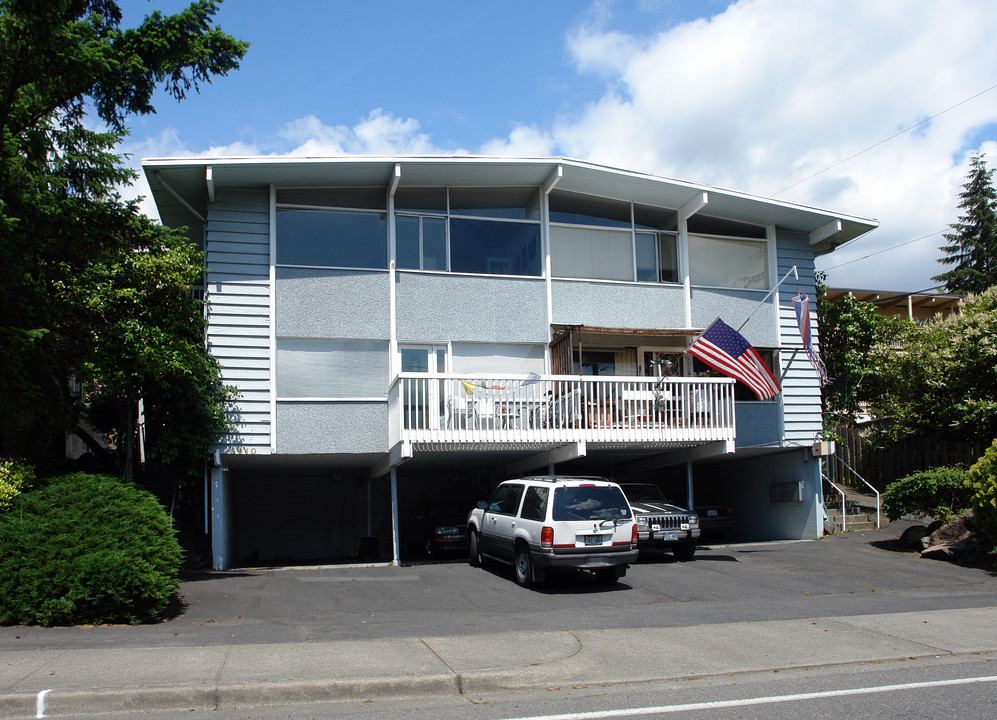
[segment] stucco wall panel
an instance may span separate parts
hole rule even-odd
[[[388,339],[390,334],[389,317],[389,275],[385,272],[356,271],[281,267],[276,270],[277,281],[276,300],[276,332],[279,337],[369,339]]]
[[[397,277],[397,332],[399,342],[439,342],[446,341],[508,343],[547,342],[549,338],[547,324],[545,283],[539,279],[410,273],[398,272]]]
[[[552,282],[552,297],[553,323],[560,324],[641,329],[685,328],[684,290],[681,286],[556,280]]]
[[[279,431],[277,437],[277,453],[284,454],[385,453],[388,449],[388,432],[387,403],[371,402],[277,402],[277,419]]]

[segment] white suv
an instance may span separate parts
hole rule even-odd
[[[490,559],[513,565],[517,583],[525,587],[542,582],[548,568],[576,568],[592,571],[600,581],[608,584],[615,583],[637,557],[637,528],[631,508],[619,486],[603,478],[572,476],[541,476],[505,481],[497,487],[487,502],[480,502],[468,517],[470,564],[476,565]]]

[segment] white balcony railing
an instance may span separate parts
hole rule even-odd
[[[734,439],[733,380],[726,378],[676,378],[660,379],[637,377],[548,376],[486,377],[449,374],[430,376],[419,373],[401,373],[389,389],[389,418],[392,445],[400,440],[418,443],[558,443],[575,442],[692,443]]]

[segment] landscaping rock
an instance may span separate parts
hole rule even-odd
[[[898,537],[898,541],[901,548],[909,550],[920,550],[924,548],[922,541],[923,538],[929,536],[931,532],[927,526],[923,525],[912,525],[903,531]]]
[[[968,515],[963,515],[952,522],[941,526],[921,538],[923,549],[920,557],[946,560],[961,559],[965,554],[966,548],[971,545],[977,545],[975,531],[972,526],[972,518]]]

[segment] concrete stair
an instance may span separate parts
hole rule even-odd
[[[841,496],[835,492],[825,492],[825,504],[827,511],[827,517],[825,521],[825,534],[834,534],[842,532],[868,530],[876,529],[876,496],[870,492],[863,492],[851,487],[838,486],[845,494],[845,514],[842,518]],[[880,521],[884,526],[888,521],[880,512]]]

